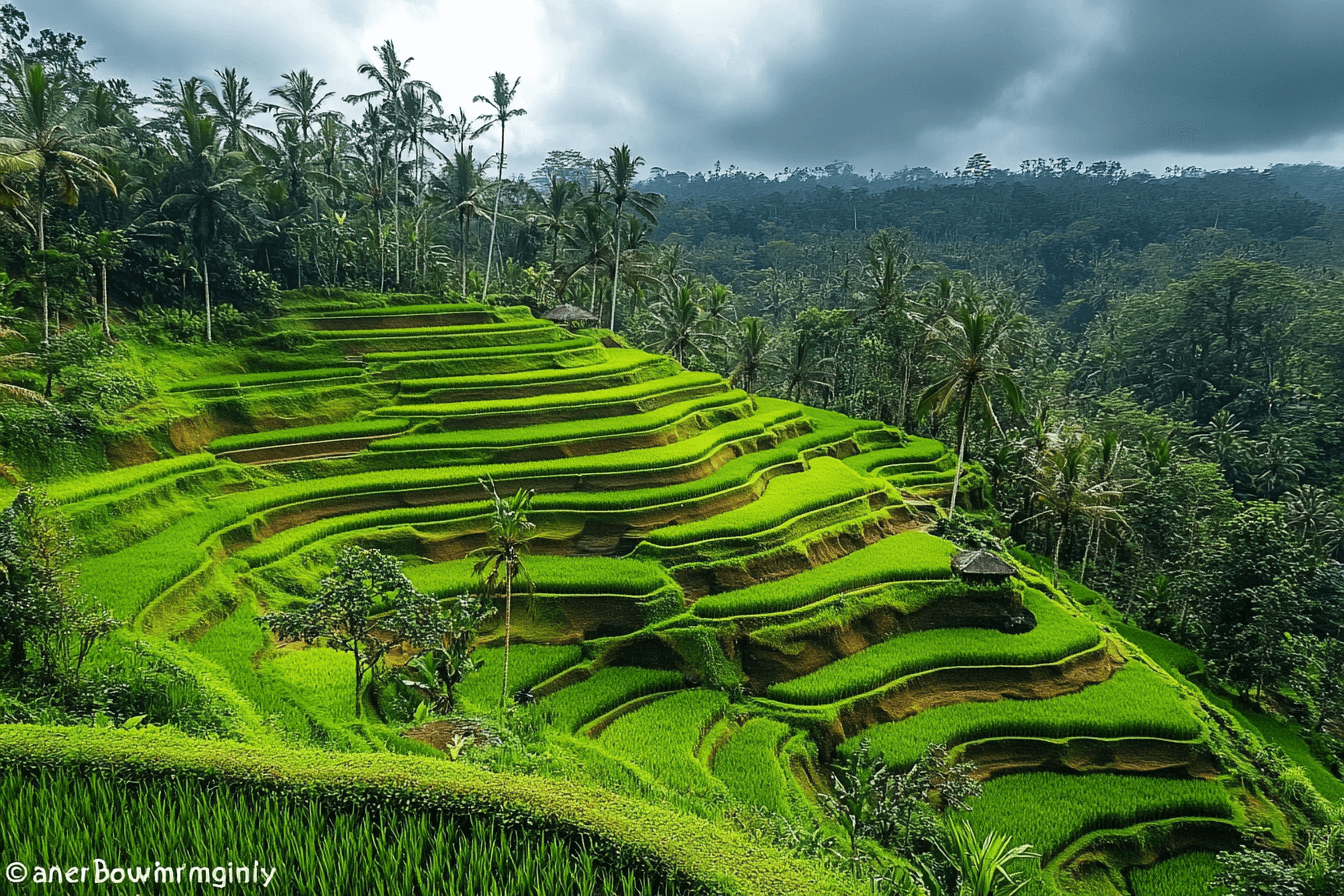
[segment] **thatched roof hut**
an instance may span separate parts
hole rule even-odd
[[[979,550],[970,550],[957,553],[951,558],[951,569],[966,582],[977,584],[1003,584],[1017,572],[1014,567],[989,551]]]
[[[571,304],[562,304],[548,311],[541,316],[542,319],[568,326],[591,325],[599,322],[597,316],[582,308]]]

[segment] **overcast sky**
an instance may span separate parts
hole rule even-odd
[[[1117,159],[1129,169],[1159,172],[1173,164],[1220,168],[1316,160],[1344,166],[1344,4],[1336,0],[690,0],[661,4],[640,0],[232,0],[210,3],[175,0],[16,0],[33,27],[82,33],[94,55],[105,56],[104,76],[126,77],[142,93],[158,77],[212,76],[213,69],[234,66],[263,94],[287,71],[307,67],[340,95],[370,89],[356,69],[385,38],[412,58],[411,73],[436,85],[451,111],[488,91],[492,71],[523,79],[517,101],[529,114],[509,124],[509,170],[530,173],[550,149],[575,149],[594,157],[625,141],[652,166],[694,172],[722,164],[768,173],[844,159],[863,172],[925,166],[948,171],[979,151],[1007,169],[1028,158]]]

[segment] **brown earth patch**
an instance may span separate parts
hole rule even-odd
[[[173,447],[180,453],[193,453],[216,439],[234,432],[235,428],[208,413],[204,413],[174,421],[168,428],[168,436]]]
[[[477,723],[465,720],[441,720],[427,723],[404,732],[403,737],[421,742],[446,753],[457,737],[463,737],[472,748],[484,748],[498,743],[498,739],[493,737]]]
[[[545,638],[548,643],[578,643],[583,640],[631,634],[645,625],[638,597],[608,595],[539,595],[532,598],[536,609],[529,625],[529,635]],[[497,613],[489,625],[481,629],[482,645],[503,644],[503,626],[502,613]],[[528,612],[525,608],[528,598],[515,593],[513,621],[517,629],[521,609],[524,616]],[[495,601],[502,607],[503,597]]]
[[[1086,737],[1060,739],[1010,738],[986,739],[967,743],[957,750],[961,757],[976,764],[975,778],[984,781],[1008,774],[1035,770],[1061,772],[1115,772],[1182,777],[1212,780],[1220,775],[1216,761],[1203,742],[1187,742],[1141,737],[1107,739]]]
[[[152,462],[160,459],[159,455],[147,438],[143,436],[135,436],[108,443],[104,449],[110,468],[117,469]]]
[[[894,606],[879,606],[841,627],[817,631],[804,642],[789,645],[795,652],[774,647],[746,638],[738,642],[743,670],[754,686],[763,689],[770,684],[794,679],[813,672],[827,665],[858,653],[895,635],[951,627],[996,628],[1008,614],[1021,611],[1020,598],[1009,589],[994,593],[968,592],[939,600],[912,613],[907,613]]]

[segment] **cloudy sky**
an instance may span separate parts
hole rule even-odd
[[[487,91],[490,72],[522,78],[518,102],[529,114],[510,125],[510,169],[531,171],[550,149],[576,149],[593,157],[625,141],[651,165],[686,171],[709,170],[716,162],[765,173],[847,159],[863,172],[922,165],[948,171],[979,151],[1007,169],[1028,158],[1112,159],[1157,173],[1174,164],[1221,168],[1316,160],[1344,166],[1344,3],[1331,0],[682,0],[664,5],[640,0],[265,0],[13,0],[34,27],[83,33],[107,75],[123,76],[144,93],[157,77],[211,76],[214,69],[233,65],[264,93],[286,71],[307,67],[341,95],[369,88],[355,70],[385,38],[412,58],[412,75],[432,81],[452,110]]]

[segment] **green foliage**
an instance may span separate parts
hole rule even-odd
[[[554,646],[527,644],[516,644],[511,647],[510,678],[515,688],[530,688],[580,662],[582,649],[577,645]],[[477,648],[472,658],[480,664],[479,668],[465,679],[459,687],[458,692],[462,705],[482,712],[495,709],[502,686],[503,648]]]
[[[210,443],[209,450],[216,454],[225,452],[317,441],[387,435],[405,430],[410,425],[410,420],[381,418],[368,420],[356,420],[302,427],[274,429],[219,438]]]
[[[791,783],[779,752],[790,733],[789,727],[781,722],[762,718],[751,718],[714,753],[712,768],[714,776],[723,781],[733,795],[747,804],[776,814],[787,815],[792,812],[793,805],[790,797],[797,787]]]
[[[623,666],[612,666],[600,669],[583,681],[564,688],[542,699],[541,704],[550,714],[554,724],[562,730],[574,730],[632,700],[652,694],[681,687],[682,675],[672,671]]]
[[[207,468],[215,463],[214,457],[204,452],[126,467],[116,470],[52,483],[48,491],[50,498],[60,504],[70,504],[99,496],[111,494],[145,484],[175,478],[192,471]]]
[[[1218,859],[1214,854],[1206,852],[1189,852],[1157,863],[1147,867],[1133,869],[1130,873],[1130,883],[1134,896],[1184,896],[1209,892],[1210,883],[1218,870]]]
[[[662,783],[677,793],[706,797],[722,792],[723,787],[695,757],[701,738],[728,707],[728,697],[721,692],[693,689],[664,697],[616,719],[600,734],[599,743],[608,750],[631,758]]]
[[[1101,636],[1094,623],[1071,615],[1043,595],[1029,588],[1024,598],[1025,607],[1035,615],[1038,623],[1030,633],[1014,635],[981,629],[942,629],[901,635],[826,666],[803,677],[770,686],[768,697],[788,703],[823,704],[848,698],[882,686],[910,674],[939,667],[978,665],[1030,665],[1053,662],[1098,645]]]
[[[1198,737],[1202,728],[1191,712],[1190,700],[1140,662],[1131,661],[1109,679],[1078,692],[1044,700],[1007,700],[985,703],[967,703],[927,709],[906,720],[878,725],[847,741],[840,747],[843,755],[857,748],[860,738],[871,740],[873,749],[898,768],[907,768],[916,761],[927,743],[944,743],[954,746],[974,740],[997,737],[1113,737],[1138,736],[1188,740]]]
[[[986,783],[983,795],[966,815],[978,832],[996,831],[1010,835],[1016,842],[1032,844],[1047,860],[1082,834],[1101,829],[1120,828],[1140,822],[1174,817],[1235,818],[1237,814],[1225,788],[1217,782],[1104,774],[1066,775],[1044,772],[1032,772],[1001,777]]]
[[[843,592],[855,591],[900,581],[918,579],[940,580],[951,578],[950,559],[955,550],[955,546],[918,531],[908,531],[889,537],[828,564],[804,572],[784,580],[702,598],[693,606],[696,615],[708,618],[779,612],[796,609]]]
[[[190,380],[169,387],[169,392],[196,392],[240,388],[269,388],[293,385],[308,388],[315,381],[342,380],[363,377],[363,371],[355,366],[335,368],[313,368],[285,371],[273,371],[262,373],[250,373],[226,374]]]

